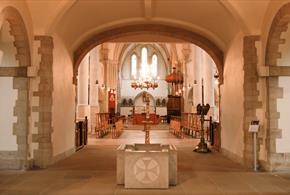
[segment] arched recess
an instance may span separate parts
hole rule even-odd
[[[214,61],[218,69],[220,75],[219,79],[221,84],[223,80],[223,59],[224,55],[222,50],[214,43],[210,40],[203,36],[194,32],[183,29],[165,25],[151,24],[138,24],[136,25],[132,25],[116,28],[99,33],[95,34],[91,36],[81,44],[77,48],[74,53],[74,73],[73,80],[75,84],[79,64],[87,53],[93,48],[98,45],[105,42],[125,36],[132,36],[147,33],[172,37],[192,43],[200,47],[206,51],[210,55]]]
[[[11,34],[14,38],[14,45],[17,50],[17,53],[15,57],[21,67],[26,67],[30,65],[30,51],[28,35],[26,29],[24,22],[21,15],[20,14],[16,9],[10,6],[9,6],[5,8],[1,11],[0,18],[0,24],[1,26],[3,21],[7,21],[9,22],[11,31],[10,32]]]
[[[122,48],[117,54],[117,51],[114,55],[115,57],[118,53],[119,58],[118,59],[120,65],[123,65],[125,59],[128,53],[129,53],[138,45],[136,44],[125,44]],[[165,64],[167,68],[169,67],[168,60],[167,61],[168,56],[170,56],[168,51],[166,47],[163,45],[159,43],[155,43],[151,45],[153,46],[152,47],[156,49],[162,58],[165,63]],[[121,68],[120,66],[119,68]]]
[[[270,170],[289,169],[290,167],[290,163],[286,164],[290,161],[289,152],[285,152],[279,151],[278,147],[277,140],[281,139],[284,133],[281,132],[286,130],[285,129],[281,129],[280,124],[282,123],[280,120],[283,114],[285,115],[287,113],[281,113],[279,110],[278,102],[286,96],[284,87],[280,87],[282,83],[280,81],[281,77],[290,78],[290,64],[281,64],[285,58],[289,55],[289,50],[287,55],[281,50],[286,44],[289,45],[290,39],[289,35],[290,9],[290,2],[281,7],[275,16],[272,22],[269,32],[266,48],[265,62],[269,72],[266,79],[267,91],[267,136],[266,138],[268,147],[267,150],[267,162],[268,164],[266,168]],[[288,38],[283,36],[288,34]],[[286,86],[290,84],[286,82]]]
[[[13,86],[13,90],[17,90],[17,95],[13,110],[13,114],[16,119],[12,126],[13,135],[16,135],[17,151],[0,151],[0,153],[4,152],[7,158],[1,166],[2,167],[10,169],[24,169],[28,168],[28,129],[29,107],[29,80],[27,74],[27,67],[30,66],[31,61],[30,52],[29,41],[28,36],[25,25],[21,15],[18,10],[10,6],[4,8],[0,14],[0,25],[2,25],[6,20],[9,24],[10,30],[10,34],[13,38],[13,45],[16,49],[15,59],[18,64],[13,65],[8,67],[2,66],[0,68],[0,77],[8,77],[12,78]]]
[[[144,96],[144,94],[147,94],[148,95],[150,100],[154,100],[152,101],[151,101],[153,106],[157,105],[154,103],[156,102],[153,95],[151,93],[144,91],[141,92],[135,96],[134,100],[133,101],[135,106],[136,101],[140,98]]]

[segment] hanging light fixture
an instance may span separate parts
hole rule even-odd
[[[152,70],[148,64],[143,64],[141,70],[140,69],[140,74],[139,79],[136,79],[136,75],[134,75],[135,79],[134,80],[131,84],[131,87],[135,89],[148,89],[152,88],[153,90],[158,87],[158,83],[157,81],[159,77],[156,77],[152,71]]]

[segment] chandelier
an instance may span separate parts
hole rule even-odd
[[[131,83],[131,87],[135,89],[140,88],[142,91],[142,89],[146,89],[149,90],[147,89],[152,88],[153,90],[158,87],[158,84],[156,80],[144,80],[140,79],[142,80],[135,80]]]
[[[137,78],[136,80],[136,75],[132,75],[134,76],[134,80],[131,84],[131,87],[135,89],[135,90],[139,88],[140,89],[148,89],[152,88],[153,90],[158,87],[158,83],[157,80],[159,79],[156,74],[151,70],[153,69],[149,67],[151,66],[147,64],[143,64],[142,63],[141,68],[138,80]]]

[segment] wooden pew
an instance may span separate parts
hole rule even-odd
[[[200,115],[198,115],[195,113],[184,113],[182,114],[181,123],[181,127],[184,134],[191,136],[196,138],[200,136],[201,126]],[[208,117],[210,118],[205,118],[204,123],[204,130],[206,137],[207,141],[208,139],[209,141],[210,129],[212,122],[212,117]]]
[[[111,131],[112,135],[113,140],[114,139],[120,137],[121,133],[122,134],[124,127],[124,122],[125,118],[123,117],[117,117],[119,118],[115,120],[115,124]]]
[[[181,126],[181,121],[180,117],[171,117],[169,128],[170,132],[172,133],[179,138],[184,138]]]
[[[109,127],[110,129],[109,122],[109,113],[96,113],[96,126],[95,128],[96,138],[101,138],[108,134],[109,132]]]
[[[190,124],[191,120],[190,121],[191,117],[191,114],[193,113],[182,113],[181,118],[181,127],[184,134],[189,135],[190,135],[191,127],[190,129],[191,122]]]

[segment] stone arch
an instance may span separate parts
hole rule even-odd
[[[10,33],[14,38],[14,45],[17,49],[17,53],[15,57],[18,61],[19,62],[19,66],[25,67],[29,66],[31,62],[30,53],[29,41],[27,32],[24,21],[23,21],[22,17],[18,11],[14,8],[10,6],[8,6],[2,10],[0,18],[1,23],[5,20],[9,22],[11,30]]]
[[[118,61],[120,62],[120,66],[122,66],[125,60],[127,54],[131,52],[138,44],[127,44],[123,46],[120,52],[118,52],[119,56]],[[167,57],[168,59],[169,53],[166,47],[159,43],[156,43],[152,44],[152,47],[156,49],[159,53],[163,60],[167,68],[168,68],[169,64],[167,64],[168,62]]]
[[[165,69],[165,73],[168,74],[168,69],[169,71],[170,66],[167,60],[167,58],[170,56],[164,56],[167,54],[161,46],[157,43],[152,44],[136,43],[133,43],[125,45],[120,53],[119,62],[118,70],[119,68],[119,77],[121,80],[122,76],[122,71],[129,54],[131,54],[135,53],[139,62],[138,60],[139,65],[140,63],[141,56],[137,54],[139,53],[134,52],[134,50],[142,45],[145,45],[149,52],[150,49],[154,49],[156,51],[155,53],[159,56],[161,61],[164,62]],[[150,63],[150,59],[149,62],[147,63]],[[149,53],[148,56],[149,58]]]
[[[282,34],[288,30],[290,19],[290,2],[282,6],[278,11],[275,16],[270,27],[266,48],[265,59],[265,63],[269,71],[266,81],[267,91],[267,109],[266,114],[267,120],[267,135],[266,139],[268,148],[267,147],[268,157],[268,165],[267,169],[272,170],[276,170],[280,168],[290,167],[290,164],[286,162],[289,161],[290,157],[288,154],[287,156],[282,153],[277,153],[276,140],[282,137],[282,131],[278,125],[280,117],[280,113],[278,111],[278,107],[277,105],[278,99],[283,98],[283,89],[279,85],[279,76],[290,76],[289,71],[289,67],[278,66],[278,60],[283,58],[282,53],[279,47],[286,43],[286,39],[282,37]]]
[[[223,59],[224,55],[223,52],[217,45],[207,38],[201,35],[185,29],[164,25],[151,24],[139,24],[135,25],[130,25],[122,27],[116,28],[92,35],[86,40],[78,46],[74,53],[74,73],[73,80],[75,84],[79,64],[84,57],[91,49],[100,44],[111,40],[125,36],[136,35],[147,33],[156,34],[165,36],[169,36],[186,41],[190,42],[200,47],[204,50],[211,56],[215,63],[217,67],[220,74],[220,83],[224,82],[223,81]]]
[[[0,14],[0,26],[3,21],[8,21],[10,28],[10,33],[14,39],[13,44],[16,49],[16,53],[15,58],[18,63],[19,67],[1,67],[1,74],[0,76],[13,77],[13,89],[18,91],[17,98],[13,109],[14,117],[18,118],[13,124],[13,133],[16,137],[17,151],[10,152],[8,159],[11,159],[4,162],[7,163],[1,166],[11,169],[26,169],[29,167],[28,162],[28,129],[29,107],[29,83],[27,73],[27,67],[31,65],[31,60],[29,42],[27,31],[22,17],[18,10],[13,7],[9,6],[3,9]]]
[[[133,102],[134,102],[134,106],[136,101],[136,100],[140,98],[143,94],[144,93],[148,94],[150,97],[151,100],[152,98],[154,107],[156,105],[156,101],[154,97],[151,93],[144,91],[143,91],[141,92],[135,96]]]

